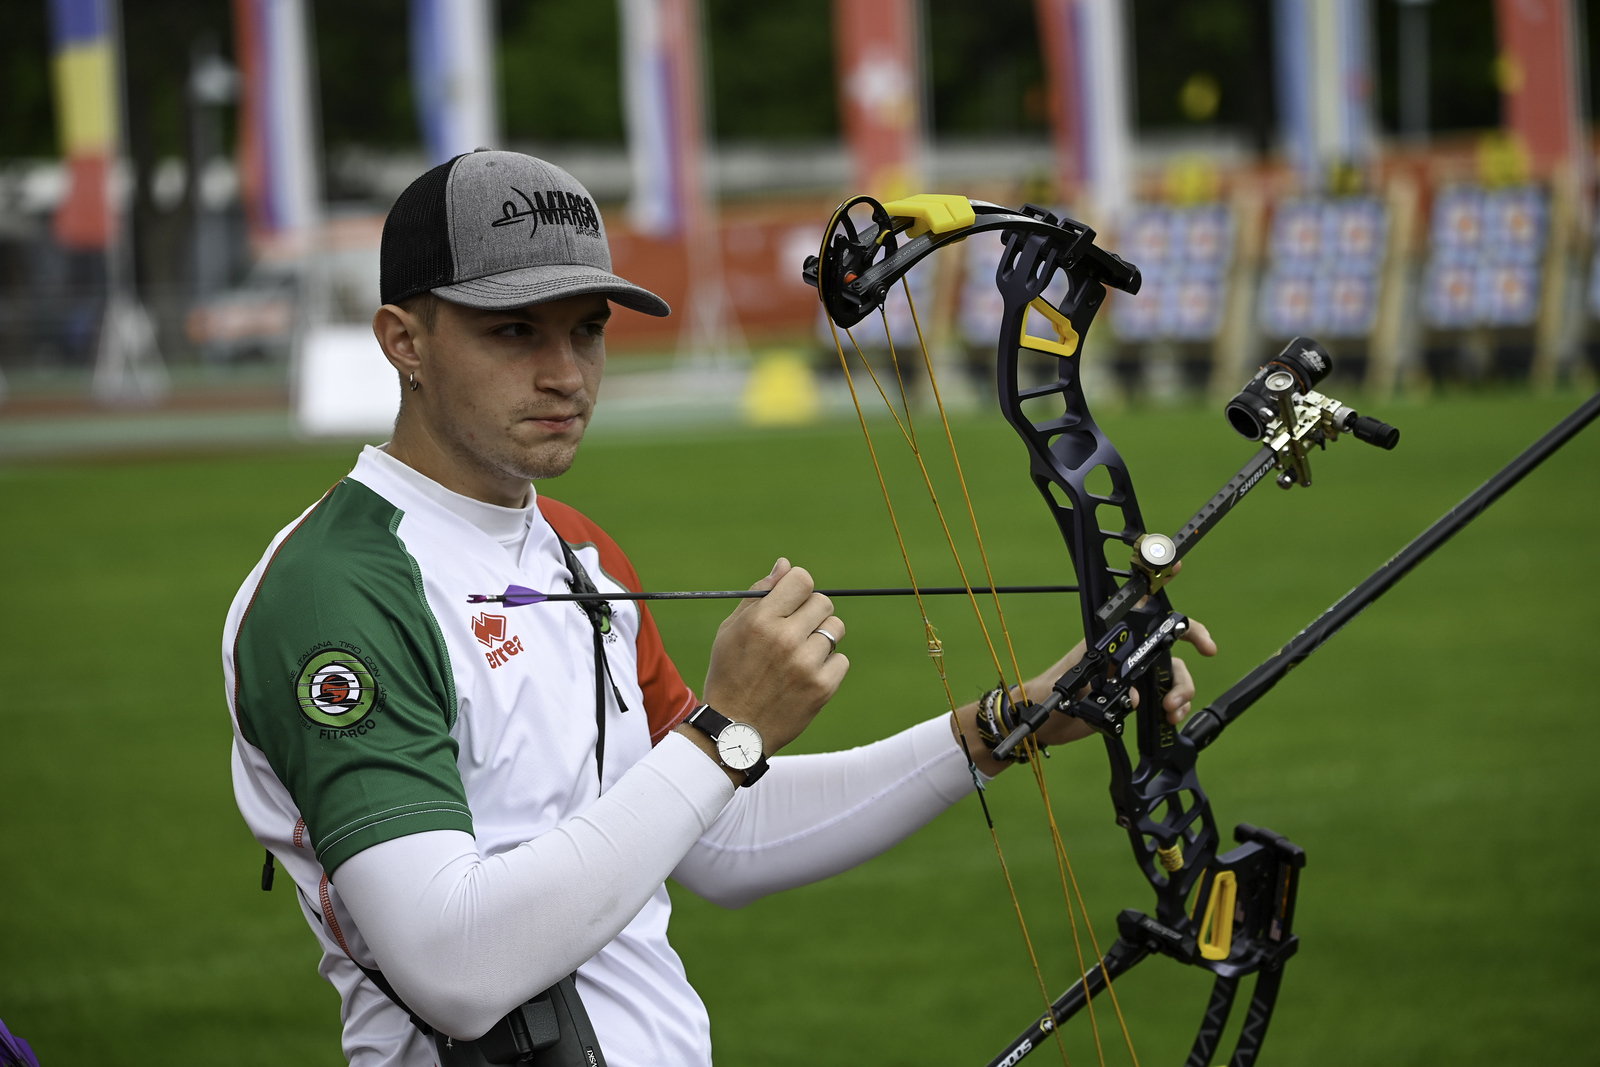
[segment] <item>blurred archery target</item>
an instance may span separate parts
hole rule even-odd
[[[1299,199],[1283,201],[1276,207],[1268,245],[1269,263],[1262,285],[1259,315],[1261,326],[1270,335],[1282,337],[1308,333],[1331,337],[1362,337],[1371,332],[1376,310],[1377,284],[1385,253],[1388,229],[1387,209],[1375,198],[1360,197],[1336,200]]]
[[[1489,325],[1526,325],[1533,321],[1537,313],[1538,278],[1536,268],[1525,264],[1506,264],[1481,268],[1478,282],[1483,321]]]
[[[1320,204],[1310,201],[1289,201],[1280,204],[1275,213],[1269,244],[1269,254],[1274,267],[1281,273],[1310,273],[1322,258],[1323,232]]]
[[[1441,263],[1433,266],[1425,282],[1423,296],[1423,311],[1425,320],[1436,326],[1463,325],[1469,324],[1474,320],[1476,297],[1476,270],[1472,267]]]
[[[1142,207],[1134,213],[1124,231],[1128,237],[1118,252],[1139,267],[1142,277],[1141,291],[1135,295],[1117,293],[1113,302],[1113,318],[1119,337],[1129,341],[1177,340],[1202,341],[1214,338],[1221,325],[1227,274],[1232,260],[1232,212],[1223,204],[1209,204],[1186,208]]]
[[[1548,204],[1544,191],[1533,186],[1488,190],[1472,186],[1454,186],[1443,190],[1435,199],[1430,227],[1431,256],[1424,273],[1422,303],[1423,321],[1436,329],[1462,329],[1480,326],[1521,327],[1532,325],[1537,315],[1540,292],[1539,268],[1548,235]]]

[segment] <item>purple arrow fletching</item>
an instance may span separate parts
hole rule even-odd
[[[516,585],[509,585],[501,599],[502,603],[508,607],[523,606],[541,603],[547,599],[547,595],[539,591]]]
[[[40,1067],[39,1062],[28,1042],[11,1034],[2,1021],[0,1021],[0,1064],[4,1067]]]

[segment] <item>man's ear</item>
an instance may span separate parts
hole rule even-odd
[[[398,305],[384,304],[375,314],[372,325],[374,334],[386,357],[404,380],[420,370],[421,357],[417,345],[418,338],[427,331],[417,317]]]

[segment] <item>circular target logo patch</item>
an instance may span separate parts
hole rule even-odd
[[[302,712],[313,722],[332,727],[347,727],[358,723],[370,713],[375,702],[377,691],[372,672],[354,653],[344,649],[328,649],[312,657],[301,670],[296,685],[297,698]]]

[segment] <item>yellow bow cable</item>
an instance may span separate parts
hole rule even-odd
[[[942,507],[919,445],[903,373],[886,313],[880,304],[879,309],[902,403],[899,413],[851,330],[845,329],[859,360],[867,371],[917,463],[997,673],[1003,676],[1000,658]],[[1072,932],[1080,974],[1088,975],[1073,903],[1082,914],[1097,961],[1101,959],[1098,941],[1056,822],[1040,759],[1032,759],[1034,776],[1043,801]],[[995,583],[949,421],[908,281],[901,277],[921,351],[988,584],[993,589]],[[830,328],[913,591],[919,588],[845,351],[830,315]],[[1050,998],[1002,847],[985,802],[985,816],[1019,924],[1064,1063],[1069,1061],[1054,1016]],[[917,593],[929,647],[953,716],[955,705],[944,665],[942,645]],[[1000,628],[1022,700],[1027,700],[1025,685],[998,594],[992,592]],[[1109,975],[1101,968],[1132,1062],[1138,1067],[1138,1060]],[[1103,1066],[1105,1059],[1092,997],[1085,997],[1099,1061]],[[1025,743],[1031,755],[1038,756],[1039,748],[1031,738]]]
[[[829,315],[828,320],[836,348],[896,539],[926,632],[929,654],[937,670],[950,712],[960,734],[956,705],[950,688],[944,663],[942,645],[927,615],[899,523],[843,345],[838,336],[838,328]],[[1009,868],[992,819],[988,817],[985,803],[986,821],[1030,961],[1047,1013],[1051,1013],[1051,999],[1026,922]],[[1063,1063],[1070,1066],[1059,1030],[1053,1030]],[[847,330],[858,357],[871,370],[853,335]],[[892,404],[888,404],[890,412],[899,421]],[[967,745],[962,734],[963,749]]]
[[[969,517],[1003,636],[1019,679],[1018,688],[1023,704],[1028,701],[1000,600],[976,516],[933,365],[909,284],[903,276],[902,282],[925,367]],[[1053,808],[1041,761],[1034,757],[1030,761],[1044,806],[1053,846],[1055,851],[1081,976],[1087,974],[1072,905],[1075,896],[1097,961],[1103,958],[1091,921],[1053,813]],[[1102,968],[1102,975],[1134,1067],[1138,1067],[1138,1059],[1109,973]],[[1085,1001],[1100,1061],[1104,1063],[1097,1020],[1093,1008],[1093,999],[1086,990]],[[1037,746],[1031,735],[1026,742],[1031,756],[1038,756]],[[1069,880],[1072,888],[1070,895],[1066,890]],[[884,330],[888,333],[887,317]]]

